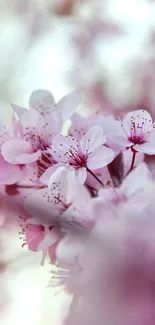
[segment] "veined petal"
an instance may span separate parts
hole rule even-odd
[[[134,148],[138,151],[142,152],[149,155],[154,155],[155,153],[155,129],[153,129],[149,136],[146,138],[146,142],[143,144],[134,146]]]
[[[68,162],[68,161],[71,156],[73,157],[75,152],[78,151],[78,143],[73,137],[69,136],[61,136],[57,135],[53,140],[52,145],[52,155],[55,159],[56,161],[61,162]]]
[[[150,143],[144,143],[146,144],[139,145],[135,145],[134,148],[137,152],[141,152],[146,154],[149,155],[154,155],[155,153],[155,146],[153,145],[148,144]]]
[[[68,95],[67,95],[60,100],[57,104],[57,111],[60,112],[62,119],[65,121],[70,118],[73,113],[75,110],[79,105],[81,101],[81,93],[75,92],[76,93],[72,93]]]
[[[104,135],[102,130],[100,126],[94,125],[96,126],[91,127],[88,131],[82,138],[80,141],[80,145],[82,152],[86,153],[85,152],[87,151],[88,153],[94,150],[101,145],[105,143],[106,139],[105,135]]]
[[[49,180],[54,173],[55,173],[58,168],[64,166],[63,164],[59,163],[56,164],[48,168],[43,174],[40,178],[40,182],[46,185],[48,185]]]
[[[119,147],[123,149],[124,147],[124,149],[128,147],[130,147],[134,144],[130,141],[129,141],[127,137],[115,134],[116,133],[110,133],[109,132],[108,137],[112,143],[117,144]]]
[[[146,164],[144,163],[142,163],[132,171],[124,180],[120,188],[121,192],[126,194],[125,195],[128,197],[130,197],[134,195],[138,192],[144,189],[145,186],[147,181],[148,181],[151,176],[151,174]]]
[[[114,158],[114,152],[113,150],[108,148],[104,146],[101,146],[95,150],[90,154],[88,158],[87,163],[88,168],[93,170],[107,166]]]

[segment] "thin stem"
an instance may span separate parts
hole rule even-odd
[[[129,172],[133,170],[136,156],[136,151],[133,151],[133,153],[131,165]]]
[[[100,179],[87,167],[86,166],[87,171],[99,182],[104,188],[104,185]]]

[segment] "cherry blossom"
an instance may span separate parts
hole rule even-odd
[[[107,166],[114,158],[114,152],[110,149],[104,146],[106,138],[103,134],[102,129],[98,126],[94,126],[89,129],[87,133],[83,136],[79,142],[73,137],[69,136],[57,136],[53,139],[51,152],[53,157],[59,162],[69,166],[75,169],[77,176],[83,184],[86,180],[87,172],[93,174],[93,170]]]
[[[23,223],[21,226],[22,227],[20,233],[19,231],[20,239],[23,241],[22,246],[23,248],[26,244],[27,245],[29,250],[38,252],[42,252],[43,258],[42,256],[41,265],[45,264],[44,263],[45,258],[49,250],[51,251],[54,247],[55,249],[55,244],[60,240],[61,236],[59,230],[54,227],[45,227],[41,225],[29,224],[28,221]]]
[[[109,138],[120,147],[125,149],[129,149],[129,147],[132,151],[145,153],[146,154],[151,155],[155,154],[155,134],[154,125],[152,121],[152,119],[150,115],[147,111],[143,110],[136,110],[138,111],[133,111],[126,114],[125,118],[123,119],[122,124],[120,121],[120,132],[116,133],[111,133],[109,134]]]
[[[46,258],[58,268],[53,273],[52,285],[62,285],[64,289],[73,295],[73,300],[66,321],[66,325],[89,324],[95,325],[101,323],[110,324],[133,325],[154,324],[154,269],[155,265],[154,254],[155,250],[154,231],[155,188],[154,174],[144,154],[152,155],[155,153],[154,142],[154,125],[148,111],[140,110],[127,113],[122,122],[111,115],[105,116],[98,114],[88,117],[83,117],[75,111],[80,99],[80,94],[75,93],[67,96],[56,104],[52,94],[48,91],[38,90],[32,93],[29,102],[29,110],[13,105],[14,110],[11,123],[7,128],[0,125],[0,206],[1,226],[5,221],[12,231],[12,226],[18,228],[22,247],[27,247],[30,251],[43,253],[41,262],[43,266]],[[64,121],[70,117],[71,126],[65,136],[63,132]]]
[[[53,165],[56,162],[47,150],[52,143],[53,137],[61,132],[64,118],[63,114],[65,113],[65,118],[69,118],[72,113],[79,103],[80,101],[80,95],[75,93],[75,94],[68,95],[61,99],[57,105],[55,103],[52,95],[50,92],[42,90],[37,90],[31,94],[29,102],[30,109],[28,110],[21,108],[16,105],[13,105],[14,110],[18,117],[19,121],[17,120],[15,124],[15,128],[14,133],[12,138],[5,142],[2,146],[2,154],[4,158],[8,163],[13,164],[20,164],[24,165],[34,163],[32,162],[37,162],[38,172],[34,171],[33,178],[38,176],[40,177],[46,169]]]

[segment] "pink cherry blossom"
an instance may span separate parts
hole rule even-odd
[[[53,139],[52,146],[52,150],[51,152],[53,157],[59,162],[69,166],[75,169],[77,176],[83,184],[86,180],[87,172],[92,173],[93,170],[107,166],[114,158],[114,152],[110,149],[104,146],[106,138],[103,134],[102,129],[98,126],[94,126],[89,129],[87,133],[82,137],[80,141],[77,141],[74,137],[68,136],[57,136]]]
[[[17,105],[13,105],[14,111],[17,114],[19,121],[16,121],[15,126],[13,137],[4,143],[2,147],[2,154],[4,158],[8,163],[13,164],[30,164],[34,162],[37,162],[38,171],[36,176],[34,171],[33,177],[38,176],[40,177],[46,169],[53,165],[56,162],[47,150],[50,146],[52,144],[52,140],[55,135],[60,133],[65,119],[69,118],[72,113],[76,107],[80,102],[80,95],[76,93],[68,95],[61,99],[57,105],[55,103],[52,95],[50,92],[43,90],[39,90],[32,93],[29,101],[30,109],[28,110],[18,107]]]
[[[147,111],[143,110],[138,110],[126,114],[125,118],[123,119],[122,124],[120,121],[120,132],[116,133],[112,131],[109,135],[109,139],[110,139],[116,144],[120,147],[126,149],[130,148],[136,152],[141,152],[150,155],[155,154],[155,134],[154,125],[152,121],[152,119],[150,115]]]
[[[13,105],[14,111],[11,124],[7,127],[0,126],[0,209],[1,225],[6,224],[12,231],[12,226],[18,227],[23,246],[27,245],[28,249],[35,252],[42,252],[43,256],[41,262],[42,266],[47,255],[51,263],[57,265],[57,270],[53,272],[54,276],[54,285],[59,284],[63,285],[66,290],[74,296],[66,321],[66,325],[94,325],[103,323],[109,325],[152,325],[155,319],[154,306],[154,286],[155,252],[154,225],[155,194],[154,174],[149,170],[145,154],[155,154],[154,141],[154,126],[150,115],[147,111],[141,110],[127,113],[122,123],[111,116],[104,116],[100,114],[85,118],[74,112],[81,96],[75,93],[65,97],[57,105],[50,91],[39,90],[32,93],[29,102],[29,110]],[[70,118],[72,124],[66,136],[62,135],[64,120]]]
[[[22,246],[23,248],[26,244],[27,245],[29,250],[38,252],[42,252],[43,255],[41,263],[42,265],[44,264],[44,260],[48,252],[49,250],[49,252],[53,251],[53,255],[56,247],[56,243],[60,240],[61,236],[60,231],[54,227],[45,227],[41,225],[29,224],[27,219],[27,222],[26,222],[21,225],[22,227],[21,231],[19,233],[21,237],[20,238],[23,242]]]
[[[2,148],[2,153],[3,157],[8,163],[13,164],[20,165],[18,164],[24,165],[31,164],[37,162],[36,169],[34,165],[34,172],[28,177],[35,178],[41,175],[47,168],[51,166],[54,162],[50,154],[47,153],[47,149],[50,145],[52,141],[52,137],[55,133],[52,134],[49,127],[49,124],[45,122],[44,118],[38,112],[33,110],[28,111],[24,112],[20,120],[17,125],[19,132],[11,138],[3,143]],[[52,123],[53,119],[51,120],[49,116],[49,122]]]

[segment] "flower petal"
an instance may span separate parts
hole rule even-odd
[[[55,101],[53,96],[50,91],[40,89],[38,90],[36,90],[33,92],[32,93],[29,100],[29,105],[30,109],[34,109],[38,112],[43,115],[47,115],[51,113],[55,108]]]
[[[88,131],[82,138],[80,141],[80,145],[82,152],[86,152],[86,151],[90,152],[94,150],[99,146],[105,143],[106,139],[100,126],[94,125],[96,126],[91,127]]]
[[[78,180],[81,184],[85,184],[84,183],[86,179],[87,174],[86,169],[84,166],[83,168],[79,168],[79,169],[75,171],[75,174]]]
[[[109,133],[108,135],[108,139],[113,143],[118,145],[117,146],[123,150],[123,148],[126,149],[128,147],[130,147],[134,144],[130,141],[129,141],[127,137],[126,137],[122,135],[124,134],[120,135],[113,133]]]
[[[67,197],[67,203],[70,204],[78,200],[79,201],[88,201],[88,200],[90,197],[88,192],[86,188],[82,185],[82,181],[81,183],[78,178],[77,171],[73,169],[70,169],[67,176],[68,184],[68,189],[66,197]],[[86,176],[86,168],[83,169],[85,170],[84,172],[82,167],[81,169],[83,174],[83,171],[85,176]]]
[[[72,93],[64,97],[58,102],[56,106],[57,106],[57,112],[58,110],[61,114],[62,119],[65,121],[70,118],[73,113],[79,104],[80,104],[81,100],[81,93],[75,92],[76,93]]]
[[[151,176],[151,174],[146,164],[144,163],[142,163],[132,171],[124,180],[120,188],[121,192],[130,197],[134,195],[138,192],[144,189],[145,186],[147,181],[148,181]]]
[[[46,185],[48,185],[49,180],[51,176],[55,173],[58,168],[63,166],[63,164],[59,163],[56,164],[48,168],[40,178],[40,182]]]
[[[78,143],[73,137],[69,136],[61,136],[57,135],[53,140],[52,145],[52,155],[56,161],[61,162],[67,163],[71,155],[71,152],[77,151],[78,149]]]
[[[133,146],[135,147],[133,148],[139,152],[142,152],[148,155],[154,155],[155,153],[155,131],[154,128],[152,132],[146,140],[146,141],[148,141],[143,144]]]
[[[39,244],[37,248],[38,251],[47,250],[49,247],[60,239],[60,232],[56,231],[54,227],[51,231],[47,231],[47,233],[45,233],[45,237],[44,238]]]
[[[40,128],[40,130],[42,126],[43,127],[45,123],[43,117],[38,112],[33,109],[25,110],[21,118],[21,122],[24,127],[25,125],[25,129],[26,128],[36,127],[36,129]]]
[[[31,145],[27,142],[23,140],[15,139],[17,140],[13,140],[7,141],[3,144],[1,151],[2,149],[2,154],[5,160],[10,163],[12,164],[16,164],[20,162],[17,161],[21,154],[29,153],[33,152],[32,151]]]
[[[36,251],[37,251],[37,248],[39,244],[44,238],[44,227],[40,225],[29,225],[26,231],[26,243],[28,246],[29,250]]]
[[[100,147],[93,151],[89,157],[88,156],[87,164],[88,168],[93,170],[107,166],[114,158],[114,152],[113,150],[108,148],[104,146],[100,146]]]
[[[139,130],[139,125],[142,126],[144,122],[145,123],[144,132],[143,130],[144,134],[148,128],[152,125],[152,120],[151,116],[147,111],[143,110],[138,110],[134,111],[127,113],[123,120],[122,125],[123,130],[126,136],[129,137],[131,136],[131,130],[133,127],[133,123],[134,123],[136,131],[136,133],[142,132],[140,128]]]
[[[68,186],[67,181],[68,169],[67,169],[63,166],[62,166],[58,168],[57,169],[50,178],[48,184],[48,188],[51,192],[51,189],[54,193],[53,188],[53,184],[59,184],[59,194],[64,198],[65,198],[67,194]]]
[[[60,213],[58,209],[54,204],[54,203],[49,200],[48,189],[42,189],[36,191],[27,197],[24,202],[24,206],[26,210],[32,217],[30,220],[30,223],[38,225],[40,224],[50,226],[55,224],[56,218]]]
[[[141,126],[143,122],[145,119],[145,129],[151,125],[152,125],[152,120],[151,116],[147,111],[143,110],[135,110],[137,111],[133,111],[126,114],[125,118],[124,118],[122,123],[123,125],[123,129],[126,135],[129,136],[131,135],[131,129],[133,120],[135,124],[135,128],[136,127],[140,124]]]
[[[28,111],[26,110],[28,109],[24,108],[12,103],[11,105],[13,109],[14,113],[15,112],[19,119],[21,119],[23,114],[24,114],[24,112]]]

